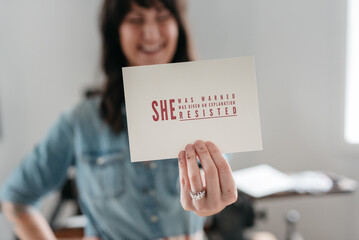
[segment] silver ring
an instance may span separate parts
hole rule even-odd
[[[206,194],[206,190],[204,189],[203,191],[197,192],[193,193],[195,192],[190,191],[190,195],[193,200],[200,200],[204,198]]]

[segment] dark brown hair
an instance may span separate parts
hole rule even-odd
[[[127,66],[127,60],[120,46],[118,29],[125,16],[130,11],[131,1],[143,7],[149,8],[160,2],[170,11],[178,23],[179,33],[177,47],[174,57],[171,62],[178,62],[189,61],[189,54],[187,37],[180,13],[179,6],[177,2],[179,0],[105,0],[104,3],[101,16],[101,30],[103,46],[102,67],[106,77],[106,80],[101,94],[102,98],[99,111],[102,118],[111,128],[116,133],[118,133],[125,128],[124,119],[122,113],[122,108],[124,105],[124,94],[122,74],[122,67]]]

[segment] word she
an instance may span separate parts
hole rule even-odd
[[[155,122],[159,121],[176,120],[182,121],[215,118],[226,117],[230,117],[237,116],[236,96],[233,92],[232,94],[223,94],[211,96],[202,96],[197,98],[193,97],[185,98],[178,98],[177,101],[175,99],[155,100],[151,103],[153,113],[152,118]]]

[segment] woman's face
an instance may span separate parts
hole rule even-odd
[[[159,2],[153,7],[149,8],[144,8],[132,2],[130,12],[125,17],[119,27],[119,35],[121,47],[130,66],[157,64],[168,63],[173,59],[177,47],[178,35],[178,26],[176,20],[169,10],[167,9]]]

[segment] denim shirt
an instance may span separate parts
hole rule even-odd
[[[59,188],[65,182],[68,167],[73,164],[76,166],[76,178],[79,194],[79,203],[83,212],[88,217],[88,223],[85,230],[87,236],[98,236],[103,239],[153,239],[194,233],[203,228],[203,219],[192,212],[185,211],[180,204],[178,172],[178,163],[176,159],[163,160],[159,161],[131,163],[130,158],[127,130],[115,135],[107,124],[103,122],[99,115],[99,98],[88,99],[69,111],[65,112],[51,129],[45,139],[38,145],[34,149],[14,171],[1,188],[0,197],[2,201],[34,205],[44,196],[52,190]],[[160,145],[158,151],[162,151]]]

